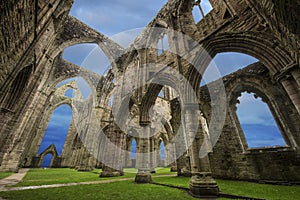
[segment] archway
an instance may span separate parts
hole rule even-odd
[[[237,115],[244,133],[246,140],[248,148],[260,148],[271,147],[286,146],[286,143],[283,138],[275,120],[267,104],[259,97],[253,93],[244,93],[238,98],[237,111]]]
[[[89,43],[80,43],[82,44],[78,44],[71,46],[70,46],[64,49],[62,58],[78,66],[82,67],[100,75],[104,75],[107,71],[110,66],[110,61],[102,50],[97,44]]]
[[[41,167],[48,168],[52,167],[51,166],[52,161],[53,157],[54,156],[50,153],[48,153],[45,157],[44,155],[44,159],[43,159]]]
[[[166,157],[165,152],[166,154],[165,149],[165,145],[163,140],[161,139],[159,143],[160,143],[159,146],[159,154],[160,152],[159,161],[160,161],[158,166],[160,167],[164,167],[165,165],[165,161]]]
[[[62,105],[57,108],[54,111],[50,120],[44,136],[39,148],[38,153],[40,153],[51,144],[54,144],[56,147],[59,155],[61,154],[64,144],[65,140],[67,136],[72,117],[72,109],[68,106],[70,105]]]

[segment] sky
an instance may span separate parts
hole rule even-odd
[[[126,48],[129,44],[155,16],[157,13],[168,0],[100,0],[74,0],[70,14],[113,40]],[[241,104],[238,105],[238,115],[245,133],[249,147],[283,145],[284,143],[276,126],[275,122],[269,122],[272,117],[268,112],[268,108],[260,110],[263,106],[257,103],[258,100],[253,99],[251,95],[242,95]],[[88,69],[101,75],[105,74],[110,64],[103,52],[96,44],[81,44],[66,48],[63,54],[63,58],[73,63]],[[60,155],[69,125],[72,113],[71,109],[65,106],[61,106],[54,111],[54,114],[50,121],[40,148],[39,153],[46,149],[50,144],[54,143]],[[217,55],[213,60],[220,72],[222,76],[226,75],[257,61],[255,58],[244,54],[236,53],[223,53]],[[85,99],[92,92],[86,82],[81,78],[76,77],[78,83]],[[210,68],[208,68],[204,75],[204,80],[200,83],[203,85],[217,78],[209,74]],[[202,5],[206,14],[211,9],[209,4],[204,0]],[[193,11],[195,19],[201,17],[198,10]],[[59,84],[58,87],[74,79],[68,79]],[[66,96],[72,97],[72,92],[68,91]],[[252,110],[254,115],[245,114]]]

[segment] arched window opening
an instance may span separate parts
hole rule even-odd
[[[242,69],[253,63],[257,62],[259,61],[255,58],[246,54],[234,52],[226,52],[224,53],[220,53],[215,56],[206,69],[201,81],[200,86],[202,86],[217,80],[218,79],[232,73],[238,71],[236,70]]]
[[[64,50],[63,55],[63,59],[82,67],[87,69],[100,75],[104,75],[110,66],[110,61],[101,49],[97,44],[89,44],[83,43],[85,44],[79,44],[68,47]]]
[[[73,78],[67,79],[61,82],[56,85],[56,88],[58,88],[74,80],[77,82],[78,90],[76,90],[76,92],[79,91],[80,91],[81,94],[84,99],[86,99],[92,94],[92,90],[90,86],[86,81],[86,80],[81,77],[77,77]],[[75,97],[75,89],[74,91],[73,89],[73,94],[72,98],[74,98]],[[71,98],[70,95],[69,97]]]
[[[168,42],[168,38],[167,34],[162,34],[162,35],[158,42],[158,56],[159,56],[163,53],[168,50],[168,44],[169,46]]]
[[[110,107],[114,106],[113,105],[114,96],[113,94],[110,98],[109,103]]]
[[[65,95],[64,96],[71,98],[75,97],[74,96],[74,90],[70,88],[65,92]]]
[[[193,18],[194,16],[194,21],[196,24],[200,22],[209,12],[213,9],[209,1],[210,0],[195,0],[194,2],[194,6],[192,12]]]
[[[26,67],[18,73],[18,74],[11,85],[7,92],[5,96],[2,100],[1,107],[8,110],[14,110],[14,109],[18,103],[18,100],[19,102],[21,96],[25,90],[29,80],[32,71],[32,67],[31,65],[27,67]]]
[[[237,114],[247,142],[249,148],[269,147],[282,146],[287,146],[283,138],[271,112],[267,104],[263,102],[261,98],[257,97],[254,93],[248,93],[244,92],[241,97],[238,98],[237,110]]]
[[[52,144],[54,144],[57,149],[58,155],[60,155],[62,151],[70,125],[72,117],[72,112],[71,108],[67,105],[62,105],[55,109],[52,115],[49,123],[39,149],[38,154],[42,153],[44,150]]]
[[[130,155],[131,159],[136,159],[136,141],[134,138],[131,143],[131,157]]]
[[[161,139],[160,144],[160,160],[165,160],[165,148],[164,143]]]
[[[164,98],[164,94],[163,90],[161,90],[158,95],[159,97]]]
[[[51,162],[53,157],[51,153],[47,154],[44,158],[42,163],[42,167],[48,168],[51,167]]]

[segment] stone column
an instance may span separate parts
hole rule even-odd
[[[300,115],[300,96],[299,89],[298,89],[296,81],[291,77],[286,77],[282,79],[281,78],[281,82],[286,91],[294,105]],[[298,75],[296,71],[295,75],[296,79]],[[299,81],[299,78],[298,79]]]
[[[201,145],[203,141],[204,135],[202,124],[198,123],[200,115],[196,113],[198,109],[194,109],[194,105],[188,105],[185,109],[185,130],[188,137],[187,139],[191,145],[189,148],[190,161],[191,165],[191,170],[192,176],[190,182],[190,194],[195,197],[210,196],[217,196],[219,192],[218,186],[212,177],[212,173],[211,172],[209,163],[208,156],[200,159],[199,156],[199,152]],[[199,127],[194,126],[197,124],[199,124]],[[196,137],[193,139],[194,135]]]
[[[143,125],[142,126],[143,136],[139,141],[139,156],[137,157],[137,161],[136,166],[138,169],[138,173],[136,174],[135,181],[137,183],[150,183],[152,180],[150,168],[150,131],[151,131],[149,123],[145,122],[139,124]]]
[[[102,172],[99,177],[110,177],[119,176],[123,175],[123,162],[124,158],[122,154],[122,147],[121,147],[124,143],[123,141],[125,136],[123,135],[126,135],[122,133],[117,129],[115,127],[116,125],[112,123],[108,129],[107,135],[107,139],[105,143],[105,147],[104,152]]]
[[[154,138],[151,138],[150,141],[150,153],[151,151],[150,158],[150,169],[151,173],[157,173],[155,172],[156,162],[156,158],[155,153],[156,149],[155,146],[155,142]]]
[[[170,152],[169,159],[170,159],[168,163],[169,164],[170,162],[171,167],[170,171],[172,172],[176,172],[177,170],[177,164],[176,151],[176,147],[174,142],[170,143],[169,144],[170,149],[169,152]]]

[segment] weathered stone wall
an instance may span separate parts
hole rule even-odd
[[[299,132],[300,128],[298,122],[300,117],[292,103],[287,97],[283,88],[271,81],[268,70],[260,63],[256,63],[246,68],[223,78],[228,99],[227,115],[224,127],[220,137],[210,156],[212,170],[214,177],[221,178],[249,180],[265,180],[288,181],[300,181],[299,174],[296,169],[299,168],[300,161],[299,146]],[[237,99],[243,91],[251,92],[255,92],[257,96],[260,96],[262,91],[265,96],[261,96],[265,102],[269,105],[277,123],[287,144],[287,147],[266,147],[249,149],[242,129],[236,113],[236,107]],[[206,85],[200,89],[200,96],[201,102],[206,102],[201,105],[205,115],[210,118],[209,94]],[[280,116],[275,114],[280,112]],[[232,88],[240,88],[237,90]]]
[[[72,1],[29,1],[8,1],[1,6],[0,21],[3,28],[0,30],[1,45],[0,94],[1,105],[0,118],[0,170],[16,171],[26,159],[36,156],[36,147],[40,143],[51,113],[55,106],[49,108],[49,104],[59,105],[71,100],[59,97],[52,101],[55,85],[65,79],[81,75],[97,93],[96,116],[101,128],[108,127],[106,133],[111,141],[125,149],[127,133],[115,126],[108,103],[113,86],[112,79],[118,81],[124,73],[135,66],[139,67],[138,77],[133,73],[129,78],[133,81],[144,83],[151,79],[154,72],[147,69],[143,64],[152,63],[167,65],[179,71],[191,84],[194,90],[198,92],[201,75],[198,71],[204,72],[211,59],[198,59],[193,67],[189,62],[195,58],[197,46],[201,44],[212,58],[219,52],[240,52],[256,57],[264,66],[256,65],[223,78],[228,98],[226,122],[221,136],[210,157],[213,172],[215,177],[238,179],[296,181],[300,179],[297,169],[299,162],[300,131],[299,124],[300,100],[299,37],[296,11],[299,6],[299,1],[287,1],[286,6],[293,9],[291,13],[286,14],[286,7],[279,1],[242,0],[210,1],[214,9],[195,25],[192,14],[193,1],[185,0],[168,1],[155,18],[149,23],[148,27],[162,27],[175,30],[190,36],[191,40],[184,40],[168,34],[169,48],[178,54],[188,52],[192,54],[190,59],[167,52],[158,55],[156,47],[158,40],[162,33],[146,29],[125,52],[120,46],[76,19],[68,15]],[[235,113],[235,101],[242,90],[254,91],[268,103],[288,146],[283,148],[252,150],[248,148]],[[120,174],[126,157],[119,152],[105,152],[106,144],[104,138],[93,138],[89,133],[85,123],[84,128],[78,132],[70,128],[64,155],[72,155],[72,160],[62,160],[64,166],[71,166],[83,171],[102,164],[91,157],[89,150],[103,159],[113,153],[114,157],[108,161],[118,166]],[[61,59],[61,53],[66,47],[84,42],[97,43],[112,62],[112,67],[107,77],[100,77]],[[178,85],[172,74],[168,74],[166,85],[146,84],[132,93],[130,111],[134,123],[148,125],[151,119],[149,114],[153,105],[157,103],[157,97],[161,89],[168,87],[175,92]],[[19,99],[13,109],[7,109],[4,101],[13,89],[13,83],[19,72],[27,66],[31,66],[32,70],[25,87],[20,92]],[[195,155],[183,155],[177,162],[179,172],[210,172],[208,162],[201,164]],[[179,103],[173,97],[165,98],[171,101],[171,111],[172,119],[166,117],[172,128],[165,130],[169,140],[175,132],[184,135],[184,130],[179,128],[181,109]],[[210,100],[206,90],[202,88],[198,95],[203,113],[209,122],[210,116]],[[153,151],[157,146],[153,140],[144,140],[138,144],[140,152]],[[95,142],[90,150],[86,148],[80,137],[87,137]],[[149,48],[135,49],[140,46],[149,35],[152,39],[146,42],[153,43]],[[147,161],[154,167],[159,161],[154,156]],[[185,144],[174,144],[178,155],[180,149],[185,148]],[[124,90],[131,89],[129,84],[122,86]],[[193,154],[198,147],[192,146],[190,150]],[[192,110],[184,110],[186,118]],[[125,53],[121,58],[113,62],[121,53]],[[126,94],[121,94],[120,99],[127,98]],[[88,115],[90,111],[83,110],[83,114]],[[192,122],[188,121],[186,126],[192,126]],[[110,172],[109,168],[104,167],[104,171]],[[290,19],[297,23],[287,23]],[[139,129],[146,131],[151,129]],[[186,100],[184,96],[181,100]]]

